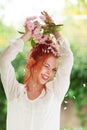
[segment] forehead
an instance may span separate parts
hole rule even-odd
[[[58,63],[58,58],[57,58],[53,56],[49,56],[45,61],[45,63],[51,65],[49,66],[57,67]]]

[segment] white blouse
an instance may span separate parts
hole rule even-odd
[[[60,130],[60,116],[61,104],[67,91],[69,87],[70,81],[70,74],[72,69],[73,63],[73,55],[68,43],[66,39],[62,37],[60,37],[56,40],[61,44],[59,45],[58,43],[57,47],[61,55],[61,63],[60,63],[57,71],[56,76],[53,81],[48,82],[46,86],[47,93],[46,91],[46,94],[44,90],[43,90],[40,96],[37,98],[33,100],[29,99],[26,92],[24,85],[24,84],[19,83],[16,79],[15,72],[13,67],[11,63],[15,58],[17,54],[23,50],[24,43],[22,39],[16,39],[11,41],[11,43],[6,49],[0,57],[0,70],[1,78],[6,96],[7,100],[7,130]]]

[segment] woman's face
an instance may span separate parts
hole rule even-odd
[[[47,58],[45,62],[44,62],[38,77],[38,82],[42,85],[46,83],[50,80],[54,78],[56,71],[57,71],[58,59],[53,56],[51,56]]]

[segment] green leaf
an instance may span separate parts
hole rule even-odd
[[[19,32],[17,33],[24,34],[24,32],[18,31]]]
[[[36,42],[35,42],[34,38],[31,37],[29,40],[31,42],[31,46],[34,47],[36,46]]]

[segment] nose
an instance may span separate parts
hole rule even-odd
[[[50,78],[52,74],[52,71],[49,67],[49,69],[47,69],[47,74]]]

